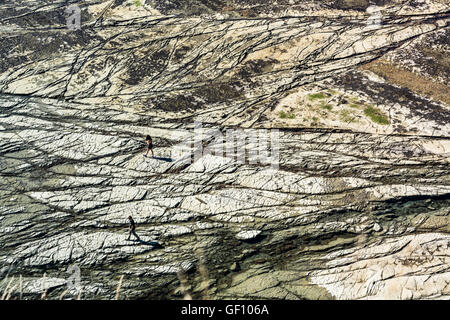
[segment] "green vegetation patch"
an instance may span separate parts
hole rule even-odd
[[[382,111],[375,107],[371,106],[367,106],[364,110],[364,114],[369,117],[372,121],[378,124],[385,125],[389,124],[390,123],[389,120],[386,115],[382,113]]]
[[[320,93],[310,94],[307,96],[310,101],[313,101],[321,99],[324,99],[328,96],[324,93],[322,92],[318,92]]]
[[[330,111],[333,109],[332,105],[324,103],[323,101],[321,104],[321,108]]]
[[[134,3],[137,7],[142,6],[142,4],[140,0],[135,0],[133,1]]]
[[[294,119],[296,118],[295,114],[291,113],[287,113],[284,111],[280,111],[279,113],[279,117],[282,119]]]

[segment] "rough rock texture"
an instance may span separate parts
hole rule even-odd
[[[120,296],[125,299],[150,298],[181,298],[186,293],[195,298],[342,299],[449,299],[450,257],[449,217],[450,189],[449,6],[447,1],[303,1],[297,0],[259,1],[110,1],[90,0],[81,2],[81,30],[67,30],[65,17],[66,1],[31,1],[9,0],[0,3],[0,274],[2,291],[9,286],[17,296],[20,275],[23,298],[39,298],[44,289],[48,298],[75,298],[80,292],[72,289],[65,293],[69,265],[81,268],[81,298],[113,299],[120,276],[124,275]],[[198,146],[193,135],[196,120],[212,133],[238,128],[239,136],[266,135],[268,129],[278,129],[279,168],[225,156],[218,152],[230,144],[208,138],[203,147],[216,151],[196,158],[192,164],[177,149],[181,144]],[[134,216],[141,241],[127,240],[127,216]],[[156,158],[143,158],[143,136],[152,135]],[[381,24],[374,24],[366,10],[373,3],[381,7]],[[251,151],[259,148],[249,139],[237,142]]]

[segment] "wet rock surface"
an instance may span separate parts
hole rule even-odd
[[[383,15],[379,25],[368,24],[370,1],[193,1],[141,1],[85,1],[81,4],[82,20],[81,30],[67,30],[64,1],[6,1],[0,5],[0,176],[0,288],[22,286],[23,298],[39,298],[44,290],[47,298],[76,298],[80,291],[67,288],[68,267],[75,265],[80,269],[81,299],[112,299],[122,274],[121,299],[176,299],[188,294],[193,298],[328,299],[449,299],[450,128],[448,42],[449,6],[445,1],[377,1]],[[187,158],[177,151],[180,144],[197,150],[194,121],[201,122],[205,130],[226,135],[228,129],[238,130],[240,146],[251,152],[260,148],[249,138],[252,134],[267,135],[270,129],[278,129],[278,168],[221,154],[230,142],[210,139],[202,146],[215,152]],[[127,217],[133,215],[140,239],[128,240]],[[153,136],[155,157],[143,157],[146,134]],[[417,83],[429,83],[425,90]]]

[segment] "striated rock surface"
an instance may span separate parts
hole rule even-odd
[[[239,1],[111,1],[89,0],[81,2],[81,30],[68,30],[66,22],[67,1],[32,1],[8,0],[0,3],[0,289],[28,299],[40,298],[43,290],[49,299],[78,297],[86,299],[112,299],[122,274],[121,299],[157,298],[164,299],[182,298],[185,293],[194,298],[233,299],[449,299],[450,272],[450,189],[449,2],[436,0],[415,1]],[[252,137],[269,137],[275,167],[251,158],[263,148]],[[135,219],[140,240],[128,240],[127,216]],[[155,158],[142,157],[147,133],[153,137]],[[244,147],[248,154],[244,161],[223,152]],[[73,265],[80,271],[76,287],[66,286],[74,281]],[[202,123],[204,142],[198,145],[198,122]],[[213,137],[235,135],[234,142]],[[367,8],[376,4],[379,15]]]

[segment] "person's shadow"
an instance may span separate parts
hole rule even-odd
[[[153,157],[153,159],[158,160],[164,161],[167,162],[173,162],[173,159],[165,157]]]
[[[173,162],[173,159],[172,158],[164,157],[154,157],[156,156],[151,157],[151,156],[149,157],[144,155],[145,158],[154,159],[154,160],[158,160],[166,162]]]
[[[141,239],[137,240],[130,240],[132,241],[140,243],[141,244],[154,246],[152,247],[156,248],[163,248],[163,246],[159,243],[155,241],[145,241]]]

